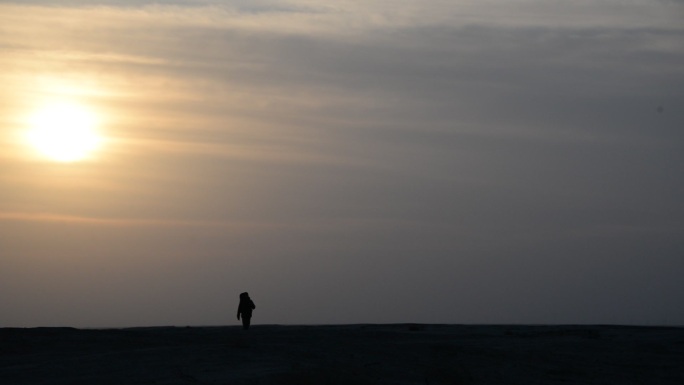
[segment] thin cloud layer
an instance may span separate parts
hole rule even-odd
[[[312,1],[92,2],[0,2],[0,47],[2,51],[0,103],[0,220],[6,293],[24,293],[23,311],[11,294],[0,296],[4,309],[0,326],[61,324],[96,326],[223,323],[225,298],[248,289],[264,305],[255,317],[269,323],[418,322],[683,323],[681,272],[684,183],[677,172],[683,162],[684,44],[681,3],[662,1],[547,2],[521,1],[464,1],[338,2],[327,4]],[[45,163],[28,150],[20,137],[35,106],[58,99],[78,101],[101,114],[108,145],[92,160],[67,166]],[[64,308],[44,308],[46,289],[62,299],[78,298]],[[109,308],[94,319],[80,310],[91,302]],[[159,303],[160,311],[138,313],[152,303]],[[65,272],[57,260],[83,274]],[[146,293],[127,302],[138,290]]]

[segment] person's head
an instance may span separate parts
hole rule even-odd
[[[246,292],[244,292],[240,294],[240,299],[248,299],[249,297],[248,293]]]

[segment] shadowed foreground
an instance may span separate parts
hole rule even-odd
[[[403,325],[294,326],[257,326],[247,332],[238,327],[148,328],[89,330],[65,328],[0,329],[0,384],[346,384],[679,384],[684,384],[684,328],[596,326],[493,326]]]

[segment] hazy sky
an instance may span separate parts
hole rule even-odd
[[[684,324],[684,2],[672,0],[403,0],[115,1],[33,1],[0,2],[0,326],[70,326],[83,327],[234,324],[239,292],[249,291],[257,306],[252,323],[569,323]],[[42,109],[67,102],[91,112],[104,142],[84,160],[67,163],[52,161],[27,144],[26,134]]]

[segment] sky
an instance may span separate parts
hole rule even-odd
[[[89,327],[237,325],[238,294],[248,290],[256,305],[252,324],[472,323],[684,325],[684,50],[684,2],[672,0],[471,0],[321,1],[307,0],[43,1],[0,1],[0,327],[68,326]],[[49,147],[78,123],[68,116],[40,112],[73,104],[89,115],[99,143],[80,160],[56,161],[26,139],[38,120],[58,134],[43,138]]]

